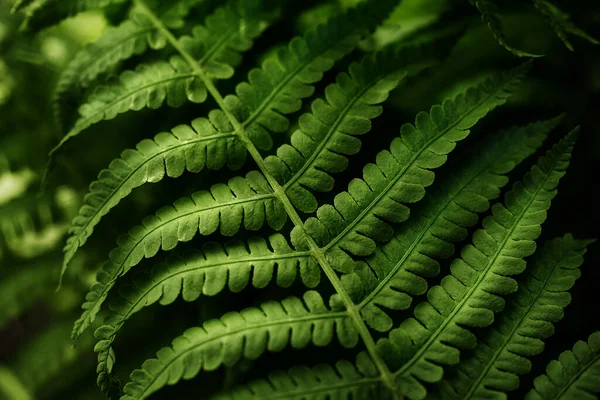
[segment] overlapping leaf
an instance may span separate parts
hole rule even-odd
[[[425,293],[427,289],[426,278],[438,275],[440,268],[437,260],[454,255],[454,243],[464,240],[468,234],[467,228],[474,226],[478,220],[478,215],[489,210],[490,202],[500,196],[500,190],[508,181],[507,175],[512,169],[535,151],[561,119],[557,118],[510,129],[501,133],[483,146],[476,148],[468,162],[448,168],[458,172],[448,174],[418,207],[407,223],[401,226],[394,238],[363,262],[359,262],[354,273],[343,278],[348,290],[357,301],[363,317],[372,328],[383,332],[392,328],[393,320],[384,309],[397,310],[407,309],[412,304],[412,296]]]
[[[443,279],[440,286],[432,287],[428,292],[428,302],[421,303],[414,310],[415,317],[404,321],[399,327],[391,332],[389,339],[381,340],[378,344],[381,356],[386,358],[392,367],[397,368],[396,377],[401,393],[411,400],[422,399],[427,395],[424,383],[436,383],[442,379],[445,366],[459,363],[460,351],[474,348],[478,340],[470,329],[488,327],[494,320],[494,313],[504,309],[505,302],[502,296],[517,291],[517,283],[511,276],[521,273],[526,268],[524,258],[534,253],[536,246],[535,241],[541,232],[541,228],[560,179],[565,173],[577,133],[576,129],[554,146],[547,156],[541,158],[522,182],[517,182],[504,198],[504,205],[497,203],[492,208],[492,214],[484,219],[483,228],[476,231],[472,237],[473,245],[467,245],[462,249],[461,258],[455,259],[450,268],[451,273]]]
[[[120,62],[145,52],[149,49],[157,50],[164,48],[167,44],[167,40],[157,27],[143,13],[133,12],[131,17],[116,27],[109,26],[98,39],[88,45],[75,55],[62,72],[56,87],[54,95],[55,112],[58,122],[61,123],[66,94],[82,87],[88,87],[97,77],[114,69]],[[196,0],[194,1],[181,1],[175,2],[159,16],[163,24],[170,29],[180,28],[184,23],[184,19],[192,6],[204,0]]]
[[[309,218],[302,228],[297,226],[292,233],[292,241],[298,249],[306,246],[306,233],[321,247],[332,267],[344,273],[353,272],[355,262],[351,256],[368,256],[376,250],[376,242],[388,242],[393,235],[393,228],[388,224],[407,221],[410,211],[405,204],[417,202],[423,198],[426,188],[433,183],[434,175],[432,171],[445,163],[448,155],[455,147],[457,142],[469,135],[470,128],[497,106],[502,105],[517,88],[523,79],[528,67],[526,64],[510,71],[494,77],[458,96],[432,108],[429,114],[424,112],[417,115],[416,125],[406,124],[401,127],[401,137],[394,139],[389,151],[382,151],[377,155],[376,164],[368,164],[363,171],[363,179],[355,179],[348,185],[348,192],[342,192],[335,197],[334,205],[325,205],[318,209],[316,218]]]
[[[332,174],[341,172],[348,167],[348,156],[358,153],[361,147],[359,136],[367,133],[371,128],[371,121],[382,113],[381,103],[387,99],[390,91],[396,88],[401,80],[425,67],[435,59],[435,50],[439,50],[438,46],[430,44],[424,46],[388,50],[365,57],[361,63],[355,63],[351,65],[348,72],[338,75],[336,82],[325,89],[325,97],[315,100],[311,106],[312,112],[302,115],[299,122],[300,128],[294,132],[291,138],[291,145],[284,145],[279,148],[276,156],[269,156],[265,161],[270,172],[284,186],[287,196],[298,209],[304,212],[313,212],[317,207],[317,201],[311,191],[326,192],[333,188],[333,180]]]
[[[583,256],[590,241],[575,240],[571,234],[548,242],[537,252],[532,264],[528,265],[526,273],[519,280],[519,289],[514,295],[496,323],[478,336],[478,346],[471,352],[466,354],[440,385],[436,393],[439,399],[488,399],[494,397],[501,397],[504,392],[515,390],[519,385],[519,376],[528,373],[531,368],[530,357],[540,354],[544,348],[544,340],[554,333],[553,325],[563,317],[563,308],[570,303],[571,297],[568,292],[581,274],[579,268],[583,262]]]

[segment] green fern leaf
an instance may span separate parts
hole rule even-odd
[[[486,24],[498,43],[513,54],[520,57],[540,57],[544,55],[531,53],[518,49],[511,45],[508,41],[502,30],[502,26],[497,7],[493,0],[474,0],[474,4],[478,9],[481,14],[482,21]]]
[[[194,63],[179,55],[172,56],[169,62],[162,61],[138,66],[135,71],[124,71],[116,83],[97,88],[79,109],[80,116],[73,127],[50,153],[50,164],[56,152],[70,140],[92,125],[104,120],[110,120],[125,112],[138,111],[144,108],[157,109],[165,103],[171,107],[179,107],[188,102],[201,103],[206,100],[208,93],[200,74],[216,79],[226,79],[232,76],[234,67],[241,62],[241,53],[250,49],[254,40],[269,26],[269,20],[261,6],[268,6],[256,0],[249,1],[233,0],[229,5],[219,9],[211,16],[207,18],[205,27],[201,26],[194,29],[192,36],[184,36],[178,42],[178,46],[185,50]]]
[[[241,358],[256,359],[266,351],[279,352],[289,345],[298,350],[312,344],[319,347],[327,346],[336,336],[342,346],[350,348],[358,344],[358,333],[344,311],[334,312],[328,309],[317,292],[309,291],[304,295],[303,300],[293,297],[287,298],[280,303],[273,301],[265,303],[259,309],[255,308],[246,309],[239,313],[228,313],[220,319],[209,321],[200,328],[192,328],[173,341],[173,346],[164,348],[157,353],[157,358],[145,361],[141,369],[131,373],[131,382],[125,385],[122,400],[141,400],[168,384],[172,385],[183,379],[190,379],[196,376],[200,370],[213,370],[222,365],[231,366]],[[96,347],[102,347],[102,341]]]
[[[398,329],[392,331],[389,339],[381,340],[378,344],[380,352],[396,370],[397,383],[403,395],[412,400],[423,399],[427,393],[423,383],[437,383],[443,378],[443,366],[458,364],[461,349],[473,349],[478,339],[468,328],[481,328],[489,326],[494,320],[494,313],[503,310],[505,301],[501,296],[517,291],[517,282],[509,276],[523,272],[525,264],[524,258],[534,253],[536,245],[534,241],[540,234],[551,199],[555,196],[558,183],[568,167],[572,148],[578,134],[577,128],[554,146],[547,156],[541,158],[522,182],[517,182],[505,197],[505,206],[497,202],[492,208],[492,215],[484,218],[483,227],[472,235],[473,245],[467,245],[462,249],[461,258],[455,259],[450,268],[451,274],[443,279],[440,286],[435,286],[428,291],[428,301],[418,305],[414,311],[416,319],[405,320]]]
[[[274,230],[280,230],[287,218],[283,205],[277,200],[263,175],[255,171],[249,173],[245,178],[237,177],[230,180],[228,185],[220,184],[214,185],[210,191],[202,191],[177,201],[173,206],[165,207],[157,212],[155,216],[146,218],[141,225],[134,228],[126,235],[119,238],[118,242],[119,246],[111,252],[109,261],[105,263],[83,305],[83,314],[75,324],[72,337],[77,338],[93,321],[108,293],[114,285],[116,279],[126,273],[143,259],[155,256],[159,250],[167,251],[175,248],[179,242],[190,241],[196,234],[209,235],[219,230],[222,235],[231,236],[238,232],[242,225],[249,230],[259,230],[266,220]]]
[[[381,384],[377,370],[371,361],[365,353],[359,353],[356,365],[346,361],[340,361],[333,367],[324,363],[313,368],[302,366],[295,366],[287,372],[280,371],[270,374],[268,379],[255,381],[226,393],[215,395],[211,400],[263,400],[308,399],[312,400],[349,399],[371,399],[386,400],[390,399],[390,392]]]
[[[39,30],[57,24],[67,18],[89,10],[100,9],[128,2],[130,0],[46,0],[40,5],[35,4],[25,21],[23,25],[30,29]]]
[[[478,214],[486,212],[490,206],[489,201],[496,199],[500,194],[500,189],[508,183],[507,174],[540,146],[551,130],[563,119],[558,118],[510,129],[502,133],[484,146],[474,149],[472,158],[465,164],[450,170],[457,171],[431,193],[418,208],[416,212],[395,236],[393,240],[378,250],[364,262],[359,262],[354,273],[343,278],[349,292],[356,298],[363,317],[372,328],[383,332],[392,328],[393,320],[383,309],[405,310],[412,304],[412,296],[425,293],[428,287],[425,278],[437,275],[440,269],[437,259],[448,258],[454,254],[454,244],[465,239],[468,234],[467,228],[474,226],[478,220]]]
[[[196,60],[206,76],[212,79],[230,79],[234,73],[234,68],[240,64],[242,60],[241,54],[252,48],[254,40],[262,34],[280,15],[280,0],[231,0],[226,5],[218,9],[211,15],[206,18],[205,24],[194,28],[191,35],[182,37],[179,41],[179,45]]]
[[[205,168],[217,170],[227,164],[232,170],[241,167],[245,161],[246,149],[235,137],[231,127],[226,121],[222,113],[212,112],[208,119],[200,118],[195,120],[189,125],[182,125],[173,129],[171,133],[160,133],[152,140],[144,140],[137,145],[135,150],[125,150],[119,159],[113,161],[108,168],[100,172],[98,179],[90,185],[90,190],[84,199],[84,204],[69,228],[70,235],[64,249],[63,274],[79,247],[83,246],[92,233],[94,228],[104,216],[134,189],[149,182],[154,183],[161,181],[165,176],[173,178],[181,176],[185,170],[192,172],[199,172]]]
[[[519,386],[519,376],[530,372],[531,364],[528,358],[540,354],[544,348],[544,340],[554,333],[553,324],[563,318],[563,308],[569,304],[571,299],[568,292],[581,274],[579,268],[583,262],[583,256],[590,241],[575,240],[571,234],[546,243],[536,256],[524,276],[519,278],[519,289],[496,323],[485,333],[479,336],[478,345],[470,355],[462,361],[441,384],[437,394],[440,399],[485,399],[501,397],[501,393],[514,390]]]
[[[225,107],[242,125],[235,128],[244,132],[244,136],[248,137],[258,149],[269,150],[272,146],[272,139],[268,132],[281,133],[287,131],[290,121],[284,116],[299,111],[303,100],[314,93],[314,84],[321,80],[324,73],[332,68],[335,62],[351,51],[364,33],[372,29],[391,12],[396,4],[396,0],[378,0],[376,6],[374,1],[366,1],[310,31],[302,37],[294,37],[288,45],[279,49],[263,63],[261,67],[249,71],[248,80],[236,86],[236,95],[228,95],[224,100]]]
[[[277,284],[282,287],[288,287],[295,281],[298,271],[306,287],[315,287],[320,281],[320,270],[316,261],[308,252],[299,252],[292,250],[282,235],[277,234],[270,237],[269,244],[262,238],[251,238],[247,244],[237,241],[224,246],[214,243],[204,245],[202,253],[177,259],[154,269],[151,274],[139,274],[133,278],[133,284],[123,288],[117,298],[110,303],[110,312],[103,326],[97,329],[95,335],[103,344],[99,350],[98,380],[104,393],[110,392],[111,382],[116,381],[111,376],[112,364],[107,361],[114,360],[112,344],[122,327],[129,318],[143,308],[158,302],[162,305],[171,304],[181,295],[185,301],[195,301],[200,295],[213,296],[219,293],[227,287],[234,292],[239,292],[251,282],[254,287],[263,288],[272,281],[275,273]]]
[[[559,400],[582,399],[595,399],[600,392],[600,331],[589,335],[588,342],[578,341],[574,346],[572,351],[566,351],[561,354],[558,359],[550,362],[546,369],[546,374],[538,377],[534,380],[534,388],[525,396],[525,400]]]
[[[572,35],[580,37],[596,45],[600,44],[598,40],[588,34],[572,22],[569,15],[564,12],[553,3],[549,1],[541,0],[534,0],[534,5],[550,22],[558,37],[569,50],[574,51],[574,48],[569,39],[569,35]]]
[[[332,267],[344,273],[353,272],[355,262],[351,256],[368,256],[376,250],[376,242],[388,242],[393,235],[393,228],[387,223],[398,223],[408,220],[410,210],[403,204],[417,202],[423,198],[426,187],[430,186],[435,178],[432,170],[444,164],[448,155],[455,147],[457,142],[469,135],[470,128],[497,106],[504,104],[523,79],[528,68],[526,64],[489,80],[465,93],[432,108],[430,114],[424,113],[417,114],[416,125],[408,124],[401,127],[401,136],[392,142],[390,150],[378,153],[376,164],[368,164],[363,171],[363,180],[355,179],[349,185],[349,190],[335,196],[334,206],[326,205],[319,208],[316,218],[309,218],[304,225],[304,230],[300,227],[295,227],[292,233],[292,241],[297,248],[306,248],[305,232],[312,237],[322,250]]]
[[[393,49],[367,56],[359,63],[352,64],[348,72],[338,75],[336,83],[329,85],[325,91],[326,95],[312,103],[312,112],[304,114],[300,119],[300,127],[292,136],[290,145],[284,145],[279,148],[276,155],[264,159],[269,171],[283,185],[287,195],[296,208],[304,212],[314,212],[317,207],[317,201],[310,191],[330,191],[333,187],[333,173],[340,173],[348,167],[348,156],[358,153],[361,147],[361,141],[357,136],[366,134],[371,128],[371,120],[383,113],[380,104],[388,98],[389,92],[396,88],[401,80],[427,66],[435,57],[434,51],[438,46],[429,45],[424,47]]]

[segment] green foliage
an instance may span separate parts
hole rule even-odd
[[[574,41],[595,42],[591,14],[543,2],[350,0],[307,1],[211,0],[16,0],[0,6],[0,93],[0,149],[0,395],[8,400],[55,399],[141,400],[150,398],[402,400],[516,398],[539,399],[595,398],[600,389],[598,378],[600,339],[597,332],[548,365],[547,374],[532,381],[528,375],[541,373],[534,360],[545,350],[551,356],[571,327],[593,326],[585,298],[598,273],[586,269],[583,256],[594,241],[578,239],[595,234],[593,169],[595,112],[586,102],[594,97],[593,60],[584,69],[575,48],[591,61],[591,49]],[[554,53],[551,64],[544,57],[521,64],[519,58]],[[93,18],[107,28],[90,33]]]
[[[600,41],[591,36],[571,21],[571,17],[552,2],[547,0],[533,0],[533,4],[537,10],[547,18],[558,37],[570,51],[574,51],[574,48],[569,39],[569,35],[577,36],[582,38],[593,44],[598,45]],[[481,14],[482,19],[499,44],[512,53],[520,57],[539,57],[543,55],[522,50],[510,44],[503,30],[501,18],[496,0],[469,0],[471,4],[475,5]]]
[[[590,335],[587,342],[579,341],[575,344],[572,351],[564,351],[558,359],[550,362],[546,369],[546,374],[536,378],[534,382],[534,387],[526,396],[527,400],[586,398],[594,398],[600,391],[600,384],[598,372],[600,365],[600,332],[596,332]]]

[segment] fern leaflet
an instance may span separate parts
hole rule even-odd
[[[544,0],[534,0],[534,5],[550,22],[558,37],[569,50],[574,51],[574,48],[569,39],[569,35],[572,35],[580,37],[596,45],[600,44],[600,41],[591,36],[577,26],[571,21],[570,16],[561,10],[552,2]]]
[[[534,381],[534,388],[526,395],[525,400],[557,400],[582,399],[594,399],[596,394],[600,394],[600,332],[596,332],[590,335],[587,342],[579,341],[575,344],[572,351],[566,351],[561,354],[558,359],[550,362],[546,369],[546,374],[538,377]]]
[[[55,115],[58,123],[62,126],[65,98],[67,94],[81,87],[88,87],[98,76],[111,70],[120,62],[145,52],[150,48],[156,50],[164,48],[167,43],[166,39],[145,15],[133,11],[131,17],[116,27],[108,27],[98,39],[77,53],[65,68],[60,77],[54,93]],[[197,0],[193,2],[176,2],[160,15],[161,21],[170,28],[175,29],[182,26],[185,18],[191,7],[203,0]]]

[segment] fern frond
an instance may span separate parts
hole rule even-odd
[[[245,121],[255,128],[259,127],[261,118],[274,115],[273,106],[279,112],[284,112],[275,104],[284,102],[296,96],[295,104],[300,107],[300,99],[309,95],[313,89],[307,83],[314,83],[321,79],[323,72],[333,67],[333,57],[338,57],[342,55],[336,45],[350,51],[345,41],[349,35],[354,43],[359,39],[352,32],[363,27],[364,18],[355,26],[349,24],[359,19],[360,8],[349,13],[353,20],[347,21],[340,17],[313,32],[309,32],[305,38],[295,38],[286,49],[280,51],[277,57],[266,62],[261,70],[257,69],[250,73],[250,81],[256,83],[258,78],[269,72],[269,80],[273,68],[280,69],[279,65],[288,66],[284,75],[277,77],[282,80],[268,91],[255,91],[249,84],[242,84],[237,87],[241,99],[251,100],[242,94],[249,90],[260,98],[252,120]],[[73,234],[68,240],[65,250],[65,260],[63,266],[63,273],[76,250],[83,245],[92,232],[94,227],[102,217],[135,187],[144,183],[131,176],[121,161],[117,161],[109,170],[119,171],[120,181],[113,183],[113,179],[103,179],[102,175],[107,173],[101,172],[99,182],[91,185],[91,193],[80,213],[80,218],[74,221],[72,229]],[[233,139],[223,137],[214,147],[216,159],[214,165],[224,165],[218,162],[224,157],[221,149],[225,146],[233,152],[229,165],[234,168],[242,165],[244,159],[242,145]],[[237,127],[231,127],[222,111],[213,111],[210,120],[219,132],[233,132]],[[188,38],[182,41],[188,49],[198,45],[198,40]],[[322,43],[318,35],[327,33],[329,40]],[[142,168],[143,162],[136,161],[130,171],[135,171],[136,167]],[[147,157],[155,165],[162,165],[162,161]],[[196,38],[202,38],[204,30],[196,30]],[[290,60],[295,60],[293,68],[287,64]],[[212,68],[226,73],[226,68]],[[166,156],[176,156],[175,152],[168,152]],[[179,176],[179,173],[170,174],[167,168],[168,176]],[[214,132],[213,128],[209,126],[204,130]],[[232,53],[223,62],[231,61]],[[131,164],[126,158],[131,158],[123,155],[123,160]],[[196,166],[192,171],[200,171]],[[235,98],[230,96],[229,101]]]
[[[440,267],[437,260],[454,255],[454,244],[465,239],[468,234],[467,228],[474,226],[478,220],[478,215],[487,211],[491,201],[500,196],[500,189],[508,183],[507,174],[540,146],[551,130],[555,128],[562,118],[550,120],[513,128],[501,133],[483,147],[475,148],[471,159],[459,168],[430,193],[409,220],[398,232],[392,240],[363,262],[359,262],[353,275],[344,278],[350,293],[356,293],[353,297],[358,298],[362,316],[373,329],[384,331],[391,329],[393,322],[385,309],[405,310],[412,304],[412,296],[426,293],[428,282],[424,279],[439,274]]]
[[[312,95],[314,91],[314,84],[321,80],[324,73],[332,68],[335,62],[353,49],[363,34],[373,28],[390,13],[396,4],[395,0],[379,0],[376,2],[366,1],[310,31],[302,37],[294,37],[288,45],[279,49],[258,68],[251,70],[248,75],[248,82],[239,83],[236,88],[236,95],[229,95],[224,100],[225,107],[241,125],[235,129],[242,130],[259,150],[269,150],[273,144],[269,132],[280,133],[287,131],[290,121],[284,116],[300,110],[303,99]]]
[[[498,11],[497,7],[493,0],[474,0],[470,1],[477,7],[481,15],[482,21],[486,24],[498,43],[513,54],[520,57],[540,57],[544,55],[527,52],[519,49],[511,45],[503,32],[501,20]]]
[[[268,27],[273,18],[267,18],[272,9],[268,13],[261,7],[267,7],[271,2],[232,0],[228,5],[219,9],[206,19],[206,26],[195,27],[192,36],[183,36],[177,43],[195,63],[179,55],[172,56],[169,62],[163,61],[138,66],[134,71],[124,71],[116,83],[97,88],[79,109],[80,116],[73,127],[50,153],[50,164],[58,150],[84,130],[101,121],[114,119],[117,115],[131,111],[138,111],[144,108],[157,109],[165,103],[171,107],[179,107],[187,102],[202,103],[206,100],[208,93],[200,74],[211,78],[226,79],[232,76],[234,67],[241,62],[241,53],[250,49],[254,40]]]
[[[546,369],[546,374],[538,377],[534,380],[534,388],[525,396],[525,400],[559,400],[582,399],[594,399],[600,392],[600,331],[590,335],[587,342],[579,341],[575,344],[572,351],[564,351],[557,360],[551,360]]]
[[[114,285],[116,279],[126,273],[143,259],[155,256],[159,250],[167,251],[175,248],[179,242],[190,241],[196,234],[209,235],[219,230],[222,235],[231,236],[238,232],[242,225],[249,230],[259,230],[265,221],[275,230],[281,229],[287,218],[283,205],[276,199],[264,176],[258,172],[249,172],[246,178],[237,177],[230,180],[228,185],[220,184],[214,185],[210,191],[202,191],[177,201],[173,206],[164,207],[153,216],[146,218],[141,225],[134,228],[126,235],[119,238],[118,242],[119,246],[110,253],[110,260],[105,263],[83,305],[83,314],[75,324],[72,337],[76,338],[91,324],[110,290]]]
[[[569,15],[556,6],[554,3],[544,0],[534,0],[534,5],[550,22],[556,34],[563,43],[569,50],[574,51],[574,48],[569,39],[569,35],[577,36],[584,39],[593,44],[600,44],[598,40],[588,34],[572,22]]]
[[[483,220],[483,228],[476,231],[472,237],[473,244],[462,248],[461,257],[454,260],[450,267],[451,274],[443,279],[440,286],[432,287],[428,292],[428,302],[421,303],[414,310],[415,317],[404,321],[399,327],[391,332],[390,339],[381,340],[378,344],[380,352],[397,371],[395,375],[402,394],[412,400],[423,399],[427,393],[423,383],[437,383],[443,378],[443,366],[454,365],[459,362],[460,350],[473,349],[478,341],[470,329],[488,327],[494,320],[494,313],[503,310],[505,302],[501,296],[517,291],[517,283],[511,276],[521,273],[525,267],[524,258],[534,253],[536,247],[535,240],[540,234],[551,199],[555,196],[558,183],[569,165],[570,155],[578,133],[577,128],[554,146],[547,156],[541,158],[531,171],[506,194],[504,204],[496,203],[492,208],[492,214]]]
[[[24,24],[28,29],[39,30],[57,24],[67,18],[88,10],[101,9],[116,5],[123,4],[131,0],[46,0],[37,6],[34,2],[35,7],[30,8]]]
[[[105,361],[114,358],[111,347],[118,333],[129,318],[143,308],[158,302],[162,305],[171,304],[181,295],[185,301],[194,301],[201,296],[214,296],[226,288],[234,292],[239,292],[250,283],[256,288],[264,288],[275,278],[279,286],[288,287],[294,282],[299,273],[306,287],[315,287],[320,279],[320,270],[316,261],[309,253],[292,250],[283,236],[279,234],[271,236],[268,243],[263,238],[251,238],[247,244],[237,241],[223,246],[216,243],[204,244],[202,253],[176,259],[154,269],[151,274],[139,274],[133,278],[133,284],[123,288],[120,295],[110,303],[110,312],[105,321],[105,325],[97,329],[95,335],[103,343],[98,352],[99,364],[97,370],[99,374],[98,380],[105,393],[110,391],[112,365]]]
[[[57,271],[55,262],[43,261],[38,261],[33,265],[29,265],[20,269],[0,280],[0,321],[0,328],[4,327],[7,322],[21,314],[43,298],[54,293],[55,287],[55,280]]]
[[[371,130],[371,120],[379,116],[382,112],[381,104],[405,77],[422,69],[435,59],[434,51],[438,46],[428,46],[393,49],[365,57],[361,63],[355,63],[351,65],[348,72],[338,75],[336,82],[325,89],[325,97],[315,100],[311,106],[312,112],[302,115],[299,122],[300,128],[291,136],[291,145],[284,145],[279,148],[276,156],[269,156],[264,160],[270,173],[283,185],[288,197],[295,207],[304,212],[314,212],[318,206],[317,201],[311,191],[326,192],[333,188],[333,180],[332,174],[344,171],[348,165],[348,156],[358,153],[361,147],[361,140],[357,137],[365,134]]]
[[[134,371],[131,375],[131,382],[125,385],[122,400],[139,400],[147,398],[150,394],[167,385],[174,385],[182,379],[192,379],[202,370],[214,370],[222,365],[231,366],[242,358],[257,359],[266,351],[278,352],[290,345],[297,350],[312,344],[319,347],[328,346],[336,336],[342,346],[349,348],[355,347],[359,339],[358,333],[344,310],[336,312],[329,310],[317,292],[309,291],[301,298],[289,297],[280,303],[273,301],[265,303],[259,308],[250,308],[237,313],[228,313],[220,319],[206,322],[202,328],[191,328],[173,341],[173,346],[164,348],[157,353],[157,358],[145,361],[140,370]],[[102,347],[102,341],[96,347]]]
[[[591,241],[575,240],[571,234],[548,242],[536,254],[535,258],[523,277],[519,277],[519,290],[511,300],[497,322],[484,333],[478,336],[478,346],[457,365],[440,385],[437,394],[440,399],[486,399],[500,397],[501,393],[515,390],[520,385],[518,376],[528,373],[532,366],[528,358],[540,354],[544,348],[544,340],[554,333],[553,324],[563,318],[563,310],[570,302],[571,298],[568,292],[581,274],[579,268],[583,262],[586,247]]]
[[[389,241],[393,235],[393,229],[388,223],[398,223],[408,220],[410,211],[404,204],[417,202],[423,198],[426,188],[432,184],[434,177],[432,170],[444,164],[448,155],[455,147],[457,142],[468,136],[471,127],[496,107],[504,104],[523,79],[528,68],[527,64],[501,74],[431,109],[430,114],[423,112],[416,116],[416,126],[407,123],[401,127],[401,137],[394,139],[389,150],[378,153],[376,164],[368,164],[363,171],[363,179],[355,179],[349,183],[348,191],[337,195],[333,205],[320,206],[316,218],[311,217],[304,223],[304,229],[296,226],[292,233],[292,241],[297,248],[305,248],[306,234],[310,235],[323,250],[332,267],[343,273],[353,272],[355,262],[351,256],[368,256],[376,250],[376,242]]]
[[[217,170],[227,164],[232,170],[241,167],[245,161],[246,149],[235,137],[230,125],[224,123],[219,113],[211,113],[209,119],[201,118],[192,121],[190,125],[182,125],[173,129],[171,133],[160,133],[152,140],[146,139],[139,143],[134,150],[125,150],[119,159],[113,161],[108,168],[100,172],[98,180],[92,183],[77,217],[73,221],[69,230],[70,235],[64,249],[63,274],[79,247],[83,246],[101,219],[105,215],[134,189],[144,184],[160,182],[165,176],[173,178],[181,176],[186,170],[196,173],[206,168]]]
[[[372,362],[365,353],[359,353],[356,365],[344,360],[337,363],[334,367],[324,364],[311,368],[303,366],[295,366],[286,372],[280,371],[270,374],[268,379],[255,381],[243,386],[238,387],[231,391],[214,396],[211,400],[272,400],[297,399],[324,400],[371,399],[386,400],[391,399],[390,392],[382,385],[376,369]]]

